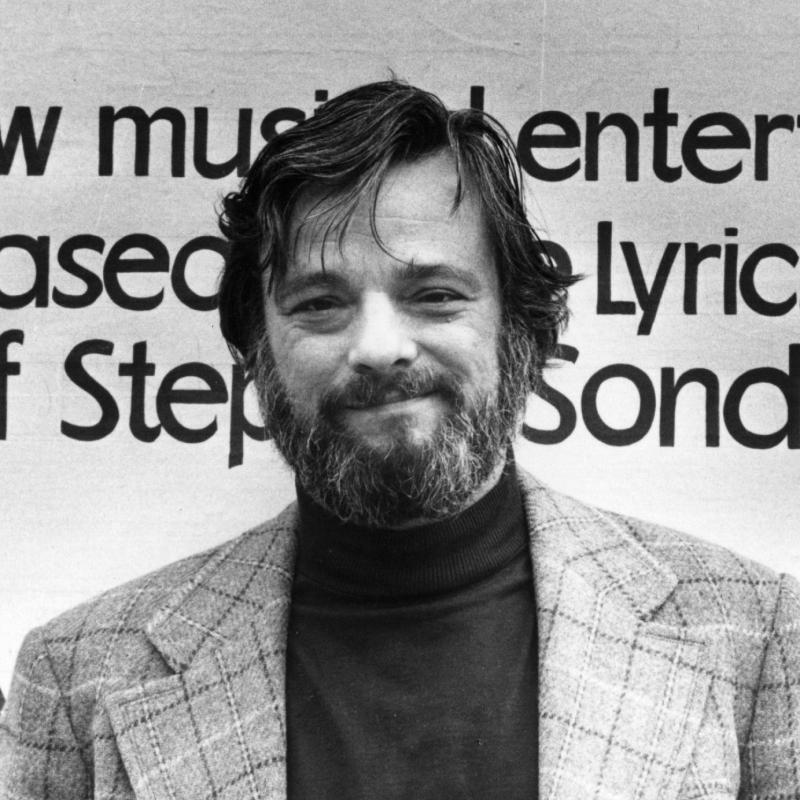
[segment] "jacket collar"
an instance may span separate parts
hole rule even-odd
[[[614,610],[623,616],[630,615],[642,621],[649,619],[671,594],[677,583],[676,575],[658,560],[637,540],[629,523],[621,516],[605,512],[553,491],[526,472],[521,471],[522,490],[531,541],[531,550],[538,601],[550,605],[556,598],[552,595],[565,571],[583,580],[586,594],[605,597]]]
[[[148,637],[175,670],[182,670],[229,640],[235,642],[239,631],[250,622],[261,623],[283,618],[288,607],[296,549],[297,506],[293,503],[275,518],[226,545],[186,583],[175,590],[147,627]],[[621,518],[595,509],[549,489],[526,471],[518,469],[530,538],[538,602],[553,603],[558,578],[567,570],[584,580],[587,594],[606,597],[619,613],[646,621],[672,593],[677,581],[674,573],[657,561],[633,535]]]
[[[173,669],[180,672],[226,644],[235,645],[240,634],[254,624],[275,636],[275,644],[285,646],[285,632],[296,551],[297,506],[294,502],[275,518],[253,529],[223,546],[189,581],[175,589],[150,621],[146,630],[149,638]]]
[[[701,719],[708,681],[699,665],[703,647],[669,626],[649,623],[676,586],[676,576],[652,557],[623,520],[557,494],[519,470],[531,542],[539,628],[540,672],[540,797],[578,797],[596,784],[598,770],[614,797],[670,797],[691,752],[690,746]],[[295,550],[296,508],[293,504],[278,517],[225,546],[186,584],[177,588],[148,625],[148,636],[177,674],[111,694],[107,702],[118,745],[138,797],[195,797],[219,787],[237,787],[231,798],[286,798],[285,651]],[[625,768],[614,783],[616,748],[626,757]],[[647,706],[638,714],[630,714],[629,704]]]

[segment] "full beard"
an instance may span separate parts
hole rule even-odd
[[[516,432],[528,391],[528,372],[533,354],[530,342],[509,332],[502,339],[498,354],[500,376],[496,388],[470,400],[455,377],[425,369],[411,369],[389,375],[355,375],[347,385],[324,394],[317,413],[311,420],[298,417],[275,364],[266,336],[260,343],[253,377],[267,431],[305,491],[320,505],[342,521],[373,528],[400,527],[416,520],[439,520],[463,510],[506,457]],[[437,392],[450,407],[430,437],[415,436],[414,428],[392,420],[390,442],[377,446],[369,443],[342,420],[345,407],[374,405],[391,392],[399,392],[406,398]]]

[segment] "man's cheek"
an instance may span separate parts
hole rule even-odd
[[[316,372],[304,372],[296,371],[289,378],[286,384],[292,404],[296,411],[306,417],[313,417],[320,413],[324,405],[325,398],[330,392],[333,386],[333,380]]]

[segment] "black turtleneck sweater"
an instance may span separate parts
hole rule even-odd
[[[343,524],[315,505],[302,490],[298,492],[301,520],[297,569],[292,598],[287,660],[288,791],[289,800],[451,800],[471,798],[512,800],[537,797],[537,647],[532,576],[522,503],[512,463],[495,487],[469,509],[447,520],[407,530],[373,530]]]

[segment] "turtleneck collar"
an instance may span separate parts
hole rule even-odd
[[[511,561],[528,544],[520,493],[513,459],[509,458],[501,477],[490,491],[467,509],[449,518],[412,528],[399,530],[375,529],[344,523],[316,504],[301,487],[297,487],[300,523],[297,569],[302,576],[336,593],[375,598],[402,598],[447,593],[477,582],[493,574]]]

